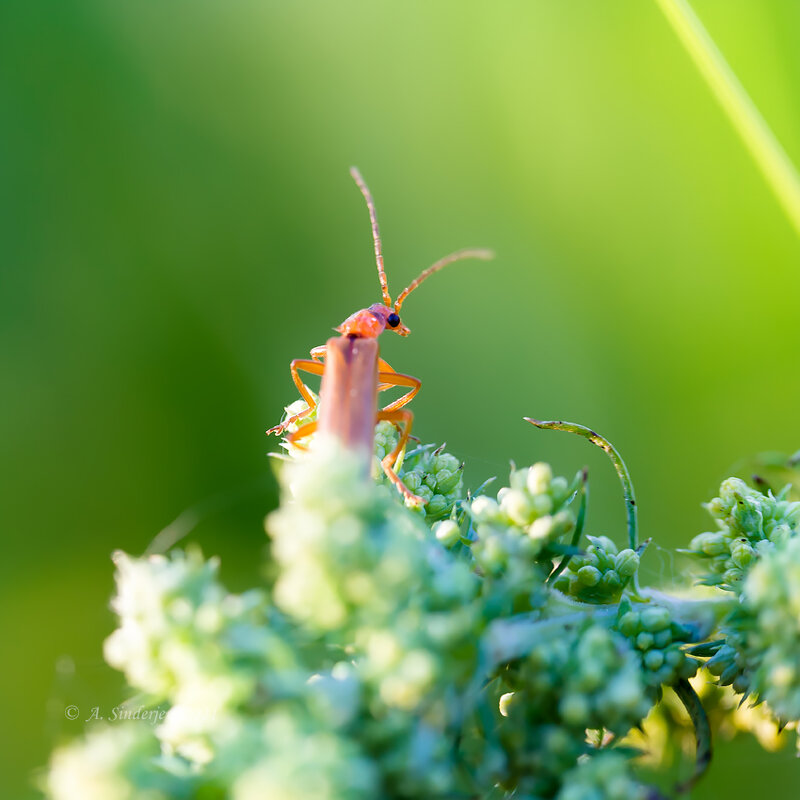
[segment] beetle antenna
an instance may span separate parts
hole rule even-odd
[[[491,250],[481,249],[463,249],[450,254],[442,258],[426,269],[405,289],[401,292],[394,304],[395,311],[399,311],[406,297],[415,289],[427,278],[444,267],[456,261],[469,258],[488,260],[493,258],[494,254]]]
[[[359,171],[356,167],[351,167],[350,173],[360,190],[366,202],[368,208],[372,229],[375,255],[381,289],[384,303],[387,307],[392,307],[392,301],[388,289],[388,285],[384,267],[381,242],[375,206],[371,193]]]

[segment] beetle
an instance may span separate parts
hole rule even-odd
[[[484,249],[463,249],[445,256],[426,269],[393,300],[389,292],[375,205],[370,191],[357,168],[352,167],[350,171],[366,202],[371,223],[375,257],[383,301],[355,312],[334,329],[341,335],[310,351],[311,359],[295,359],[290,364],[291,377],[308,407],[269,429],[266,434],[282,434],[291,426],[311,414],[317,406],[317,401],[300,376],[300,372],[321,376],[318,418],[301,426],[286,438],[291,445],[315,433],[337,439],[349,449],[362,455],[364,465],[370,465],[374,449],[374,425],[381,420],[393,422],[400,434],[396,447],[381,460],[383,471],[408,502],[421,505],[423,500],[411,492],[396,474],[398,460],[404,452],[411,432],[413,413],[405,407],[421,389],[421,381],[413,376],[396,372],[379,354],[377,338],[387,329],[405,337],[411,332],[401,321],[400,311],[408,295],[433,273],[456,261],[468,258],[491,259],[494,253]],[[378,410],[377,393],[393,387],[403,387],[407,392]]]

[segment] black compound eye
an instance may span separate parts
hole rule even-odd
[[[393,312],[387,318],[387,323],[390,327],[395,328],[400,324],[400,318],[398,314]]]

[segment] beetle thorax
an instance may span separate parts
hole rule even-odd
[[[374,304],[368,308],[356,312],[347,318],[336,330],[343,335],[360,338],[375,338],[385,330],[388,316],[393,313],[393,309],[382,304]]]

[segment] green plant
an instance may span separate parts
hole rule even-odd
[[[190,549],[142,558],[116,554],[118,592],[112,604],[120,623],[105,645],[106,661],[124,672],[138,707],[165,709],[155,725],[147,722],[92,728],[85,737],[54,752],[45,789],[54,800],[157,798],[555,798],[565,800],[656,798],[688,789],[709,764],[711,728],[742,724],[730,692],[768,706],[783,728],[800,717],[800,501],[729,478],[708,506],[717,530],[694,537],[686,551],[709,590],[673,596],[639,585],[639,560],[647,545],[638,543],[633,486],[623,461],[606,439],[580,425],[531,421],[539,427],[582,434],[608,452],[621,479],[629,519],[624,547],[605,536],[585,534],[588,478],[582,469],[571,480],[557,477],[546,463],[512,471],[507,485],[490,497],[486,484],[474,493],[464,493],[461,463],[442,449],[424,445],[407,454],[398,474],[426,503],[409,509],[386,479],[365,480],[352,455],[325,442],[279,461],[282,505],[266,519],[272,552],[266,585],[237,596],[226,591],[217,579],[218,562]],[[674,712],[676,704],[688,711],[697,753],[692,775],[677,786],[666,770],[671,745],[686,733]],[[376,429],[376,459],[394,446],[391,424]],[[672,726],[667,737],[645,735],[665,725]]]

